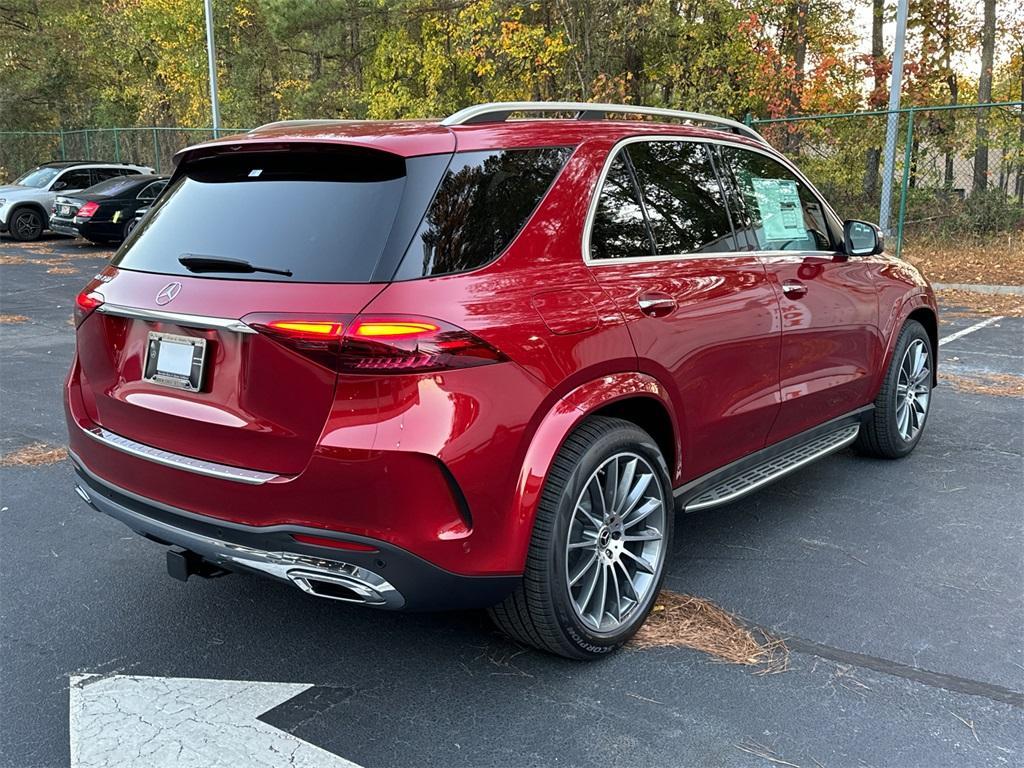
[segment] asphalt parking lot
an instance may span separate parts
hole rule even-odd
[[[1011,766],[1024,764],[1024,464],[1024,398],[975,393],[944,383],[936,390],[927,433],[914,455],[900,462],[873,461],[844,451],[727,508],[679,518],[666,588],[701,596],[786,640],[790,653],[787,671],[762,675],[685,648],[629,649],[597,664],[576,663],[519,648],[497,633],[482,614],[394,615],[317,600],[285,586],[241,576],[183,584],[166,577],[162,549],[90,510],[76,497],[67,463],[0,469],[0,765],[11,768],[66,766],[75,739],[100,741],[119,715],[136,718],[142,731],[153,724],[112,704],[95,722],[68,721],[77,699],[106,680],[173,679],[220,681],[289,684],[248,722],[225,722],[190,739],[287,736],[294,764],[365,766],[800,766]],[[70,318],[73,296],[109,255],[109,250],[51,237],[30,247],[0,239],[0,313],[26,319],[0,324],[0,453],[37,443],[59,446],[66,442],[59,390],[75,344]],[[1024,376],[1024,318],[1004,318],[952,339],[941,347],[940,368],[963,375]],[[985,319],[957,310],[941,328],[946,338]],[[147,750],[153,739],[139,736],[139,765],[155,765],[174,756]],[[288,765],[286,754],[259,763],[239,752],[233,765]],[[182,682],[183,700],[201,696]],[[213,712],[228,693],[203,705]],[[180,711],[158,705],[161,717]]]

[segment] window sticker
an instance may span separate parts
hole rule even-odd
[[[765,238],[770,241],[801,239],[807,237],[797,182],[784,179],[768,179],[755,177],[751,179],[759,208]]]

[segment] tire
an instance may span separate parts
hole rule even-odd
[[[862,426],[854,448],[863,455],[889,459],[901,458],[912,452],[923,435],[930,409],[934,372],[934,353],[931,340],[923,326],[915,320],[908,320],[901,330],[880,391],[874,403],[874,411]],[[917,365],[918,354],[923,355],[923,367],[917,369]],[[908,403],[903,392],[912,392]]]
[[[128,238],[134,230],[137,223],[135,218],[133,217],[126,222],[124,229],[123,236],[121,241],[123,242],[128,239]]]
[[[672,534],[674,503],[666,462],[653,438],[630,421],[596,416],[583,422],[563,444],[548,473],[537,512],[522,583],[507,599],[488,611],[499,628],[518,642],[573,659],[589,660],[602,657],[622,646],[644,622],[661,587]],[[612,471],[618,483],[608,497],[615,503],[604,501]],[[615,514],[600,513],[610,506]],[[637,556],[650,568],[641,568]],[[590,602],[583,600],[590,589]]]
[[[8,224],[9,232],[13,239],[24,242],[37,240],[41,237],[46,223],[42,214],[36,209],[32,207],[22,207],[14,210],[11,214]]]

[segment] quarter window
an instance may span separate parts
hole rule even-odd
[[[566,146],[526,149],[475,151],[455,154],[442,180],[396,275],[396,279],[406,279],[468,271],[484,266],[494,260],[515,238],[538,205],[571,153]]]
[[[780,163],[760,153],[734,147],[722,147],[722,155],[736,183],[749,220],[746,227],[759,250],[826,251],[836,250],[830,233],[825,211],[817,197],[788,169]]]

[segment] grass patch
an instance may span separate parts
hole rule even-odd
[[[54,464],[67,458],[67,449],[63,447],[56,447],[41,443],[34,443],[11,452],[0,455],[0,467],[31,466]]]
[[[757,629],[751,630],[736,617],[708,600],[664,590],[659,594],[649,618],[630,642],[637,648],[672,647],[687,647],[704,652],[726,662],[749,666],[760,666],[762,673],[782,672],[788,667],[788,651],[782,639],[772,637]]]

